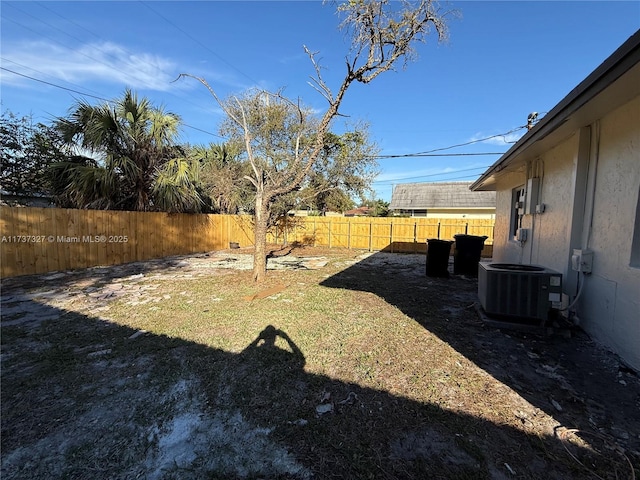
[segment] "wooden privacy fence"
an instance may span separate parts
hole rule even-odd
[[[245,245],[253,244],[253,229],[249,217],[199,214],[175,214],[144,212],[6,207],[0,208],[0,233],[1,237],[0,270],[3,277],[72,269],[101,265],[113,265],[168,256],[203,252],[228,248],[230,239]]]
[[[244,247],[253,245],[253,224],[250,216],[195,214],[181,214],[42,208],[26,208],[0,206],[0,276],[7,277],[104,265],[113,265],[157,258],[227,249],[232,242]],[[397,252],[426,252],[426,238],[453,239],[454,234],[487,235],[487,245],[493,241],[493,220],[389,218],[304,217],[291,217],[284,220],[268,234],[269,243],[283,244],[296,242],[307,245]]]
[[[441,239],[454,240],[454,235],[463,234],[487,237],[486,244],[492,246],[494,219],[459,219],[374,217],[289,217],[274,229],[270,237],[271,242],[279,244],[295,242],[308,245],[342,248],[363,249],[371,251],[385,251],[403,253],[414,253],[427,252],[426,239]]]

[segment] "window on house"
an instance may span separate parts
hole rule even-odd
[[[631,267],[640,268],[640,190],[639,188],[636,210],[635,219],[632,242],[630,264]]]
[[[522,214],[524,211],[524,203],[525,189],[524,184],[512,190],[512,195],[510,229],[510,238],[515,239],[516,233],[520,226],[520,222]]]

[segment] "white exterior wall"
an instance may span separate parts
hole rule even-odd
[[[502,178],[498,185],[496,195],[496,217],[494,227],[494,249],[492,258],[494,262],[505,263],[521,263],[522,254],[522,250],[518,244],[512,240],[510,235],[511,215],[513,210],[512,199],[512,189],[525,184],[527,175],[514,173]]]
[[[510,190],[518,185],[511,183],[501,183],[499,188],[496,193],[496,217],[494,227],[494,248],[492,260],[498,263],[518,263],[518,251],[509,241],[510,216],[512,196]],[[521,183],[525,183],[523,175]]]
[[[542,265],[560,272],[566,277],[569,263],[568,259],[571,253],[569,239],[574,206],[573,195],[576,180],[575,175],[578,144],[578,133],[545,154],[540,160],[540,172],[539,176],[541,184],[539,202],[545,204],[545,213],[536,215],[524,215],[523,224],[530,229],[530,241],[526,242],[523,248],[523,263]]]
[[[593,274],[586,276],[578,314],[584,329],[601,342],[610,347],[636,369],[640,369],[640,268],[630,267],[633,231],[640,188],[640,96],[600,121],[600,136],[597,163],[590,172],[595,178],[595,196],[587,196],[587,201],[593,201],[593,220],[590,232],[587,217],[583,234],[594,254]]]
[[[640,370],[640,268],[630,267],[632,241],[640,188],[640,96],[588,127],[579,131],[539,157],[530,161],[526,173],[512,173],[500,179],[497,185],[495,233],[493,262],[539,264],[563,273],[563,291],[573,300],[578,291],[578,282],[584,282],[584,287],[576,307],[581,326],[596,340],[618,353],[629,365]],[[512,207],[512,189],[525,184],[527,177],[540,177],[539,202],[546,205],[545,213],[523,216],[522,227],[530,230],[527,241],[522,245],[510,238]],[[594,252],[592,273],[583,277],[571,269],[572,248],[589,248]]]
[[[527,176],[524,172],[519,175],[514,174],[500,182],[497,194],[497,209],[499,213],[496,219],[494,249],[494,261],[510,263],[537,264],[556,270],[566,275],[570,250],[568,239],[573,207],[573,198],[572,194],[575,184],[575,168],[578,143],[578,135],[576,134],[531,163],[534,170],[529,175],[540,179],[538,202],[545,204],[546,209],[543,214],[533,215],[524,215],[522,219],[522,228],[528,229],[528,240],[522,244],[514,240],[510,234],[512,210],[512,190],[526,184]]]

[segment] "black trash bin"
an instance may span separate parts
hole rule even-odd
[[[426,275],[432,277],[446,277],[449,275],[448,266],[451,248],[453,241],[449,241],[436,239],[427,239]]]
[[[484,241],[489,237],[485,236],[462,235],[454,235],[455,240],[454,257],[454,274],[459,275],[478,276],[478,265],[481,257],[481,253],[484,247]]]

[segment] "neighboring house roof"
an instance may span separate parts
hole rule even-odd
[[[373,212],[373,208],[369,207],[361,207],[347,211],[344,212],[344,216],[366,216]]]
[[[471,186],[471,190],[494,190],[496,178],[506,173],[521,170],[525,162],[548,150],[580,128],[588,125],[636,97],[640,94],[640,29],[620,47],[575,88],[504,154],[475,182]]]
[[[396,210],[453,209],[462,209],[495,208],[496,204],[496,197],[495,192],[474,192],[469,189],[471,182],[449,182],[427,183],[412,183],[396,185],[393,191],[389,209]]]

